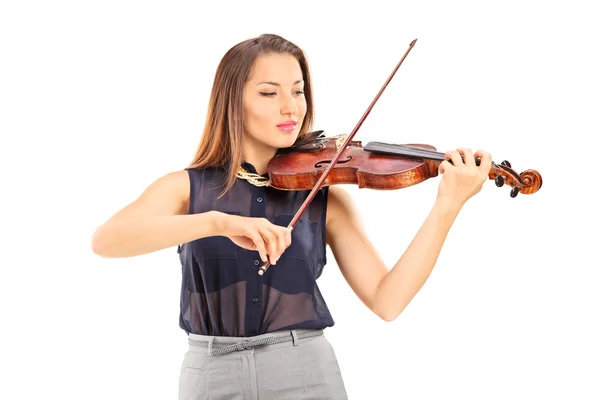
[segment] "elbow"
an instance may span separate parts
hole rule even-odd
[[[372,310],[379,318],[386,322],[391,322],[395,321],[404,310],[406,306],[402,306],[392,307],[389,304],[386,306],[373,307]]]
[[[99,256],[104,258],[108,257],[106,239],[106,235],[103,231],[102,227],[99,227],[93,234],[91,238],[91,249],[93,253]]]
[[[387,322],[393,322],[398,317],[402,310],[398,311],[382,308],[374,308],[372,311],[380,318],[384,321]]]
[[[377,315],[384,321],[387,322],[392,322],[397,318],[399,314],[395,314],[391,313],[383,314],[381,313]]]
[[[394,307],[393,304],[393,300],[389,299],[382,299],[381,296],[376,296],[373,300],[369,305],[369,307],[373,313],[379,317],[382,320],[386,322],[392,322],[397,319],[401,312],[403,311],[404,307],[399,308],[398,306]]]

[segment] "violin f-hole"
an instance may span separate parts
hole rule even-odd
[[[333,160],[329,159],[331,160],[325,160],[315,163],[315,168],[321,168],[322,166],[322,164],[327,164],[331,162]],[[347,156],[345,160],[342,161],[338,160],[336,164],[343,164],[349,162],[352,158],[352,156]]]

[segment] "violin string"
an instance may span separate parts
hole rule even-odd
[[[415,152],[412,154],[420,155],[418,154],[423,154],[427,157],[431,156],[431,158],[437,159],[441,161],[445,159],[445,153],[443,153],[431,150],[423,149],[417,149],[409,146],[403,145],[397,145],[406,149],[410,152]],[[499,168],[497,164],[493,161],[492,160],[491,164],[493,168]],[[481,159],[477,157],[476,161],[481,161]]]
[[[375,143],[383,144],[396,149],[401,148],[401,150],[396,154],[401,155],[418,157],[422,157],[436,160],[441,161],[445,160],[445,153],[440,152],[433,150],[423,149],[409,146],[409,145],[396,144],[379,141]],[[492,161],[492,168],[499,168],[497,164]],[[479,157],[476,161],[480,161]]]
[[[378,152],[387,152],[392,154],[401,155],[421,157],[425,157],[433,159],[440,160],[440,161],[444,159],[444,153],[442,153],[432,150],[418,148],[407,145],[387,143],[379,141],[375,142],[371,142],[370,145],[375,148],[373,151]]]

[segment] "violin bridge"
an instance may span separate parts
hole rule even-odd
[[[336,148],[339,152],[340,147],[341,148],[345,141],[348,136],[347,134],[341,134],[336,140]]]

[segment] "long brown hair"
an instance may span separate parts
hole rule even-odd
[[[211,93],[204,130],[194,158],[188,168],[217,167],[228,166],[228,172],[224,190],[221,196],[230,189],[235,181],[238,168],[242,161],[243,116],[242,99],[243,86],[247,80],[254,62],[258,56],[270,53],[285,53],[293,55],[298,61],[303,75],[304,83],[304,95],[307,103],[306,114],[296,142],[302,141],[311,128],[314,118],[314,114],[311,82],[308,64],[303,50],[293,43],[277,35],[271,34],[265,34],[246,40],[234,46],[224,55],[217,68]]]

